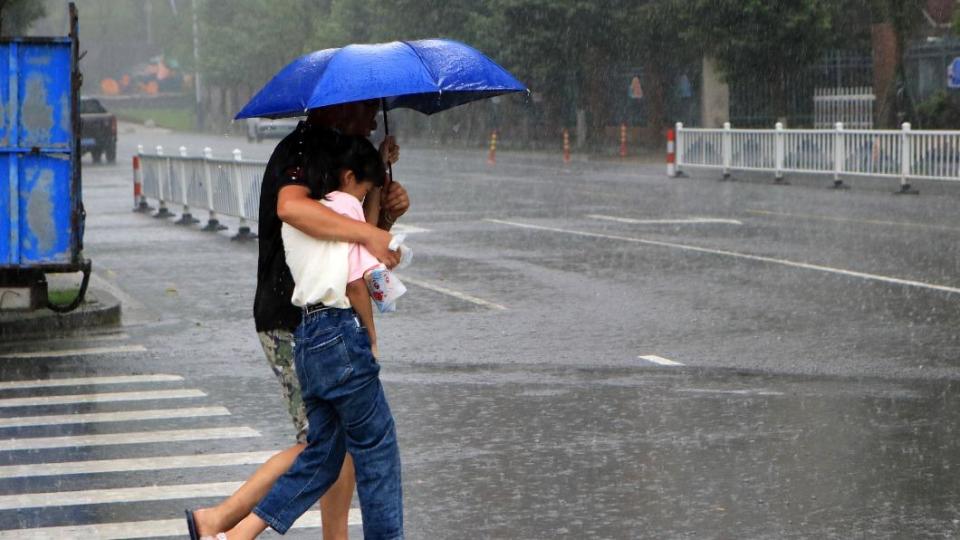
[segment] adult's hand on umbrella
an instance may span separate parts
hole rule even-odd
[[[385,164],[394,164],[399,160],[400,152],[400,148],[397,144],[394,136],[388,135],[381,144],[379,150]]]
[[[387,187],[381,190],[381,207],[386,219],[390,224],[400,217],[405,214],[409,207],[409,199],[406,189],[398,182],[392,181]]]

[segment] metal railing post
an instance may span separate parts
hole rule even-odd
[[[788,185],[789,183],[784,178],[785,142],[784,126],[782,122],[775,123],[774,143],[775,175],[774,183],[780,185]]]
[[[841,176],[844,169],[845,155],[845,143],[844,126],[842,122],[835,123],[834,138],[834,173],[833,178],[834,182],[833,187],[836,189],[844,189],[847,187],[844,183]]]
[[[912,156],[912,151],[911,124],[906,122],[902,124],[902,129],[900,134],[901,154],[900,188],[895,194],[910,194],[915,195],[920,194],[918,190],[912,188],[909,182],[909,178],[911,174]]]
[[[242,161],[242,154],[240,149],[233,149],[234,163],[232,178],[236,192],[239,218],[239,224],[238,233],[231,239],[235,241],[247,241],[258,238],[256,234],[252,233],[250,228],[247,224],[245,219],[246,213],[242,182],[241,169],[239,165]]]
[[[183,211],[180,219],[174,223],[178,225],[191,225],[200,222],[192,216],[190,210],[188,203],[188,184],[186,178],[186,159],[181,159],[179,162],[179,171],[182,201]],[[187,148],[184,145],[179,148],[180,158],[187,158],[188,156]]]
[[[227,229],[228,228],[219,222],[218,217],[214,209],[213,188],[212,181],[211,166],[210,162],[213,158],[213,150],[209,147],[203,148],[203,167],[206,190],[207,202],[207,207],[209,211],[209,216],[207,224],[201,230],[211,232],[215,232]]]
[[[722,180],[731,180],[730,170],[732,162],[732,139],[731,126],[730,122],[725,122],[723,126],[723,131],[721,137],[721,149],[723,163]]]
[[[164,172],[162,174],[158,174],[158,191],[159,207],[158,212],[153,216],[156,218],[169,218],[175,216],[167,209],[165,201],[164,175],[169,176],[169,160],[165,160]],[[156,147],[157,157],[163,157],[164,155],[162,145],[157,145]]]

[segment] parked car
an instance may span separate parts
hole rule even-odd
[[[112,113],[108,112],[98,100],[93,98],[81,98],[80,102],[81,138],[80,144],[81,150],[81,155],[89,152],[94,162],[99,163],[104,155],[108,163],[115,163],[116,159],[117,125],[117,119]]]
[[[298,124],[304,118],[287,118],[272,120],[273,119],[251,118],[247,120],[247,138],[249,142],[260,142],[265,138],[282,138],[294,131]]]

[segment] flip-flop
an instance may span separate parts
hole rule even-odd
[[[195,517],[192,510],[186,508],[185,512],[187,528],[190,540],[201,540],[197,530],[196,522]]]

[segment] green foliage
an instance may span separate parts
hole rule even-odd
[[[32,23],[46,14],[44,3],[37,0],[0,0],[0,35],[5,36],[15,36],[24,34]]]
[[[228,86],[244,83],[256,86],[264,82],[283,65],[306,51],[306,43],[314,36],[316,15],[326,11],[328,2],[323,0],[289,0],[281,2],[268,0],[235,0],[230,2],[206,1],[201,4],[201,28],[202,70],[210,82]]]
[[[951,94],[942,91],[916,107],[917,129],[960,129],[960,96],[955,91]]]
[[[688,14],[689,39],[699,44],[706,54],[715,58],[727,80],[767,82],[772,83],[778,95],[777,113],[786,116],[786,87],[789,74],[797,72],[819,60],[829,49],[836,46],[845,32],[836,25],[846,7],[845,3],[832,0],[808,0],[801,2],[786,0],[691,0]]]

